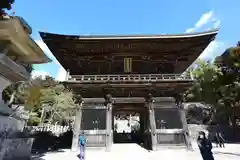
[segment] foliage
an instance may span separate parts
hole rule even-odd
[[[3,9],[7,9],[8,10],[12,9],[12,4],[16,1],[14,0],[1,0],[0,3],[0,10]]]
[[[73,115],[74,117],[76,107],[75,102],[73,98],[73,93],[60,84],[58,84],[58,85],[46,88],[41,91],[41,93],[40,104],[44,105],[46,110],[49,114],[48,115],[48,122],[50,123],[54,122],[58,122],[63,119],[66,120],[72,120]]]
[[[21,82],[11,85],[4,90],[2,95],[5,102],[9,104],[10,108],[12,104],[18,104],[20,103],[24,105],[25,109],[29,111],[30,115],[30,120],[27,122],[30,124],[34,124],[46,121],[49,123],[59,122],[66,121],[71,122],[78,106],[75,104],[80,104],[81,100],[82,100],[80,95],[74,95],[72,91],[64,86],[64,85],[57,82],[51,77],[47,77],[43,79],[42,77],[38,77],[28,82]]]
[[[209,122],[211,115],[210,110],[205,106],[201,104],[188,104],[190,105],[186,105],[186,110],[187,122],[191,124],[207,124],[205,123]]]
[[[40,114],[39,113],[41,112],[36,111],[35,112],[31,112],[29,116],[30,118],[28,121],[28,125],[31,126],[35,126],[39,125],[41,120],[40,120],[39,116],[40,118]]]
[[[212,116],[210,120],[219,123],[231,124],[234,127],[236,124],[236,120],[240,115],[237,111],[240,106],[240,88],[239,75],[240,63],[239,58],[240,54],[240,48],[239,46],[233,47],[227,50],[221,57],[221,63],[219,66],[219,57],[218,59],[218,63],[213,63],[202,61],[197,61],[197,67],[192,69],[192,73],[196,80],[196,82],[185,94],[185,101],[199,101],[211,105]]]
[[[11,98],[12,95],[13,97],[13,94],[17,94],[13,91],[17,91],[20,84],[21,83],[14,83],[16,84],[12,84],[8,86],[3,90],[2,94],[2,98],[5,103],[10,103]],[[12,103],[11,101],[12,104],[16,104],[23,103],[22,101],[21,94],[18,94],[14,96],[14,99],[12,99]],[[9,107],[11,107],[10,105]]]
[[[218,95],[217,90],[219,86],[220,85],[218,80],[221,75],[221,70],[215,65],[209,62],[207,62],[199,60],[197,63],[197,68],[195,68],[192,72],[192,74],[196,80],[196,81],[195,85],[186,92],[185,97],[188,101],[199,101],[204,102],[208,104],[213,104],[217,103]]]

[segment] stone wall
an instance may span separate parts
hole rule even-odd
[[[1,116],[0,114],[0,133],[6,131],[7,129],[8,133],[18,132],[23,130],[25,123],[24,121],[20,120],[10,117],[6,116]]]
[[[16,138],[11,139],[6,139],[0,144],[2,148],[0,151],[0,160],[26,160],[30,158],[31,154],[31,150],[33,142],[33,138]]]
[[[3,102],[2,97],[2,93],[3,89],[4,89],[12,83],[12,82],[5,78],[0,75],[0,160],[14,160],[29,159],[30,157],[31,149],[33,141],[33,139],[31,138],[8,138],[4,137],[7,136],[12,135],[15,133],[23,131],[24,125],[25,125],[25,121],[17,119],[17,118],[7,116],[5,115],[10,115],[13,111],[14,110],[10,108]],[[4,132],[6,132],[6,135],[5,134]]]
[[[189,124],[188,123],[189,134],[192,140],[196,140],[198,136],[198,134],[200,131],[204,131],[208,136],[209,133],[207,129],[207,126],[205,125]]]

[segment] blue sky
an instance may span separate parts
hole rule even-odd
[[[224,0],[143,0],[123,0],[119,1],[105,0],[87,0],[83,1],[79,0],[70,0],[66,1],[54,0],[25,0],[23,1],[17,0],[13,7],[13,9],[17,15],[24,17],[28,23],[32,26],[34,32],[32,36],[50,58],[54,60],[52,63],[40,65],[35,65],[35,69],[40,73],[48,73],[60,80],[64,77],[65,71],[55,59],[44,43],[42,41],[38,33],[40,31],[52,32],[62,34],[142,34],[171,34],[203,31],[220,27],[220,31],[215,41],[211,43],[209,47],[204,52],[201,57],[206,59],[210,59],[222,53],[227,47],[235,45],[240,38],[240,22],[238,18],[240,14],[240,0],[232,0],[228,1]]]

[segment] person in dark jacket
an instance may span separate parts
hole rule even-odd
[[[86,137],[83,131],[82,133],[79,137],[79,142],[80,152],[79,156],[80,160],[84,160],[85,158],[85,149],[86,141]]]
[[[198,146],[203,159],[204,160],[214,160],[213,154],[211,150],[212,150],[212,145],[209,139],[207,139],[205,134],[202,130],[200,133],[199,131],[199,135],[197,141]]]

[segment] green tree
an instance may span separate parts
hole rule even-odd
[[[218,90],[221,85],[219,81],[219,78],[222,74],[220,69],[215,65],[209,62],[204,61],[202,60],[198,60],[196,64],[195,68],[192,69],[192,74],[195,79],[196,80],[194,85],[185,93],[185,99],[186,101],[195,102],[201,102],[207,104],[209,104],[214,107],[211,108],[212,117],[211,120],[213,120],[217,112],[218,101],[220,97],[219,96]]]
[[[9,10],[12,9],[12,4],[16,1],[14,0],[1,0],[0,3],[0,10],[5,9]]]
[[[36,123],[37,121],[42,123],[46,121],[50,124],[51,123],[59,122],[64,121],[71,121],[76,110],[78,106],[76,105],[81,101],[81,97],[74,95],[72,91],[67,88],[62,84],[60,84],[51,77],[47,77],[43,79],[42,77],[38,77],[34,79],[27,82],[19,82],[15,84],[11,85],[5,89],[4,89],[3,93],[4,101],[9,104],[10,107],[13,104],[23,104],[26,110],[28,110],[30,115],[29,123],[32,124],[33,122]]]
[[[228,54],[224,54],[222,58],[222,65],[217,65],[214,63],[199,61],[196,68],[194,68],[192,72],[197,82],[186,92],[185,97],[186,101],[198,101],[212,105],[211,109],[212,113],[211,121],[216,121],[219,123],[231,124],[235,129],[236,125],[236,121],[237,117],[236,112],[240,102],[240,89],[238,69],[237,61],[229,60],[232,56],[233,60],[236,57],[231,54],[234,49],[228,50],[229,52]],[[227,60],[223,58],[229,59]]]
[[[69,89],[65,88],[62,84],[58,84],[55,86],[53,86],[42,89],[41,92],[40,102],[41,106],[43,106],[45,111],[46,111],[47,119],[48,123],[60,122],[64,120],[69,120],[72,118],[72,114],[76,108],[76,107],[73,94]]]
[[[222,56],[220,57],[221,59],[220,66],[224,75],[222,79],[224,83],[224,87],[222,87],[223,93],[222,97],[223,96],[224,98],[222,103],[224,103],[227,110],[228,111],[226,111],[229,116],[230,121],[234,129],[236,126],[236,119],[239,118],[239,113],[236,111],[239,111],[240,95],[240,87],[239,89],[240,83],[240,75],[239,77],[240,69],[240,43],[239,41],[237,45],[226,50]]]
[[[206,61],[199,60],[196,64],[196,68],[192,69],[192,74],[195,79],[196,80],[194,85],[186,92],[185,97],[188,101],[199,101],[204,102],[209,104],[213,104],[217,103],[219,96],[218,98],[217,88],[218,90],[220,84],[219,79],[219,78],[222,74],[220,69],[215,65],[209,62],[204,62]]]

